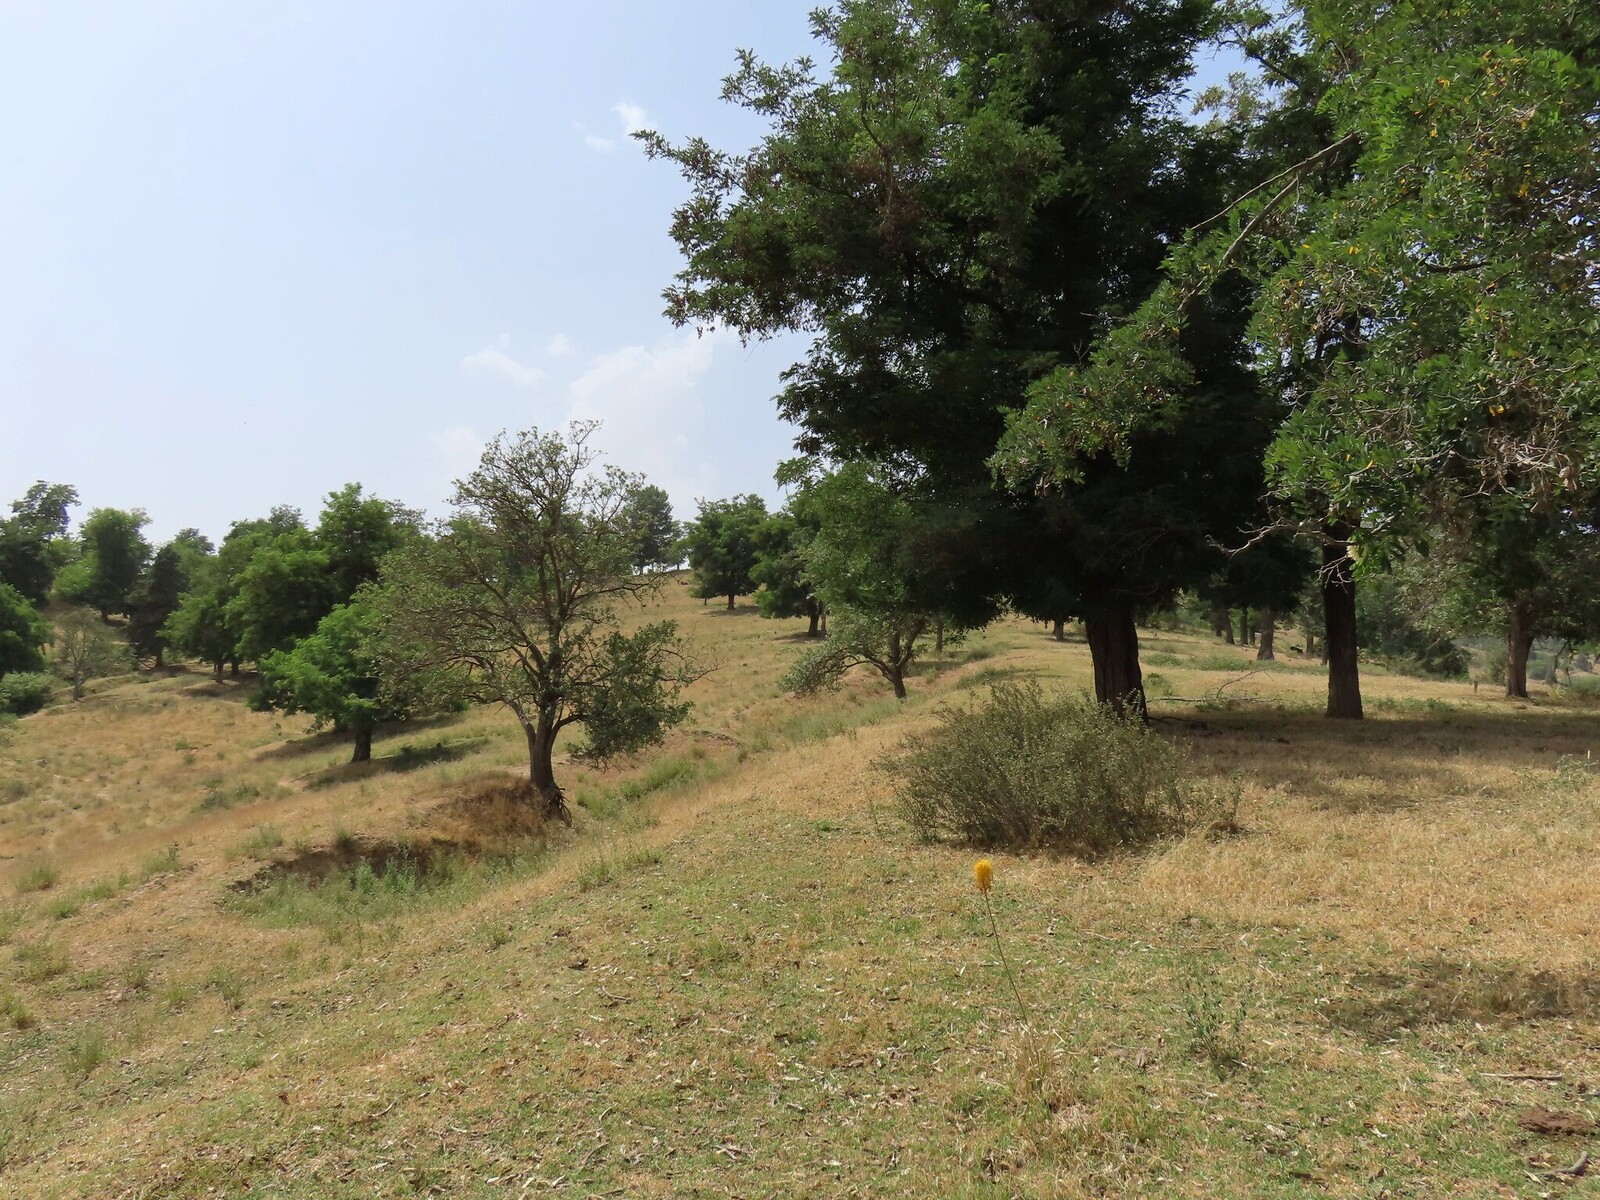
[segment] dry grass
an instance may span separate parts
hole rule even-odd
[[[1205,701],[1158,703],[1162,731],[1187,742],[1208,771],[1245,779],[1240,834],[1097,864],[997,856],[995,905],[1034,1024],[1023,1027],[993,952],[964,851],[918,844],[890,821],[871,762],[929,723],[934,704],[1021,669],[1073,688],[1087,683],[1087,653],[1019,622],[988,631],[918,681],[903,709],[863,675],[836,694],[798,702],[774,690],[800,626],[698,605],[673,583],[667,604],[723,669],[696,686],[692,721],[655,755],[604,771],[565,767],[577,830],[540,829],[515,800],[522,737],[503,713],[481,711],[380,739],[373,765],[352,769],[347,747],[243,707],[244,686],[182,672],[122,683],[17,723],[0,749],[0,778],[21,780],[0,822],[0,1193],[41,1197],[703,1195],[1091,1196],[1534,1195],[1566,1187],[1542,1177],[1579,1148],[1517,1129],[1517,1112],[1533,1103],[1595,1116],[1588,1085],[1599,1077],[1595,779],[1579,760],[1597,742],[1591,715],[1545,702],[1515,707],[1462,686],[1369,676],[1372,719],[1358,727],[1320,720],[1321,672],[1295,663],[1245,678],[1215,669],[1225,647],[1170,633],[1146,641],[1174,695]],[[242,904],[236,885],[268,870],[301,871],[278,906]],[[46,892],[17,888],[40,861],[60,873]]]

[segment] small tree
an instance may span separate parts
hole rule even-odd
[[[175,543],[162,546],[130,593],[128,635],[135,654],[153,658],[155,667],[162,667],[165,652],[172,643],[165,631],[167,621],[178,608],[188,584],[188,575],[183,550]]]
[[[591,471],[597,454],[586,446],[596,424],[574,422],[565,436],[531,431],[497,439],[485,450],[477,470],[456,485],[453,517],[431,538],[403,547],[385,559],[379,585],[369,592],[379,630],[378,657],[386,688],[417,687],[431,699],[502,703],[515,714],[528,740],[530,783],[550,814],[570,819],[553,770],[553,749],[560,730],[580,722],[587,729],[590,753],[600,757],[653,744],[685,717],[690,705],[678,701],[682,687],[703,674],[685,656],[670,620],[622,632],[622,607],[651,597],[660,578],[632,570],[638,542],[625,515],[640,486],[640,478],[613,467]]]
[[[56,670],[71,685],[73,701],[81,700],[85,684],[90,680],[114,674],[131,667],[131,656],[128,649],[92,610],[85,608],[70,610],[59,622],[53,649],[53,658]]]
[[[103,619],[114,613],[127,613],[131,592],[150,558],[151,548],[141,531],[150,519],[143,511],[97,508],[90,513],[81,530],[82,558],[68,571],[63,572],[58,587],[64,599],[96,608]]]
[[[0,522],[0,582],[12,585],[34,606],[47,602],[58,569],[70,544],[65,537],[69,522],[68,509],[78,503],[77,490],[71,486],[40,481],[30,487],[25,495],[11,504],[12,516]]]
[[[698,518],[687,527],[684,539],[690,564],[695,576],[693,595],[703,599],[726,596],[728,610],[735,608],[735,596],[751,594],[758,587],[751,575],[758,559],[757,542],[758,532],[767,518],[765,504],[759,495],[750,494],[725,501],[700,501]]]
[[[18,590],[7,583],[0,582],[0,676],[15,672],[37,672],[44,667],[44,659],[41,648],[51,640],[50,628]]]
[[[756,538],[757,560],[751,572],[752,580],[760,587],[755,599],[764,618],[786,618],[805,617],[809,619],[808,636],[819,636],[823,607],[810,578],[804,557],[805,549],[817,528],[802,504],[791,504],[786,511],[773,515],[759,527]]]
[[[321,620],[313,634],[299,641],[292,650],[272,652],[261,661],[261,690],[250,702],[257,710],[274,710],[289,714],[303,713],[313,718],[312,733],[326,727],[353,738],[352,762],[370,761],[373,730],[378,724],[405,720],[417,710],[417,696],[399,688],[382,689],[372,641],[376,623],[374,610],[359,601],[339,606]]]

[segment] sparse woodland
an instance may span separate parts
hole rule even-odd
[[[0,513],[0,1194],[36,1197],[696,1195],[1037,1196],[1551,1195],[1585,1188],[1600,1115],[1596,729],[1600,729],[1600,10],[1589,4],[1369,5],[845,0],[814,15],[815,59],[777,64],[741,51],[723,94],[764,130],[749,147],[637,134],[688,195],[664,221],[683,256],[664,298],[676,324],[811,338],[775,400],[796,431],[796,457],[773,466],[783,499],[705,497],[681,520],[665,490],[593,450],[593,424],[501,434],[433,514],[334,481],[318,514],[286,507],[152,545],[143,509],[83,508],[73,484],[39,480]],[[1221,45],[1245,66],[1190,114],[1191,63]]]

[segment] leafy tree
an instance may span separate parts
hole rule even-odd
[[[144,511],[98,508],[91,511],[80,531],[82,558],[62,575],[58,588],[64,599],[98,609],[104,619],[115,613],[127,613],[132,591],[151,555],[151,547],[140,531],[150,521]]]
[[[225,664],[231,664],[235,673],[243,659],[243,605],[236,603],[241,589],[241,579],[256,552],[284,535],[304,531],[299,511],[279,506],[267,518],[234,523],[215,556],[202,559],[190,570],[190,586],[164,628],[169,646],[211,664],[220,682]]]
[[[764,501],[759,495],[750,494],[723,501],[700,501],[698,516],[686,529],[684,541],[694,578],[692,594],[698,598],[727,597],[728,610],[735,608],[735,596],[753,593],[758,586],[752,576],[758,558],[757,537],[767,514]]]
[[[1357,598],[1357,628],[1361,646],[1397,665],[1445,677],[1465,676],[1468,668],[1468,658],[1448,636],[1432,633],[1419,621],[1402,577],[1392,573],[1365,579]]]
[[[585,725],[591,753],[603,756],[656,743],[689,712],[680,690],[701,673],[685,658],[670,620],[622,631],[623,608],[650,598],[660,577],[635,572],[636,527],[625,517],[642,481],[614,467],[591,471],[597,454],[586,445],[596,425],[575,422],[564,436],[530,431],[491,443],[474,472],[456,485],[451,519],[435,529],[435,537],[404,545],[383,562],[380,583],[369,594],[377,619],[380,672],[389,688],[414,687],[434,701],[464,700],[501,703],[515,714],[528,740],[530,784],[551,815],[568,816],[552,766],[558,733],[571,724]]]
[[[820,516],[810,496],[802,491],[793,496],[783,512],[771,515],[758,529],[755,537],[757,560],[751,571],[751,579],[757,586],[756,601],[762,616],[768,618],[806,617],[809,621],[808,636],[819,636],[823,605],[812,582],[805,558],[806,548],[820,529]]]
[[[0,582],[0,676],[16,672],[37,672],[44,668],[42,648],[51,641],[51,628],[18,589],[7,583]]]
[[[417,698],[400,688],[383,689],[372,644],[376,628],[374,611],[360,600],[336,607],[322,618],[313,634],[298,641],[292,650],[271,652],[260,662],[262,689],[252,700],[253,707],[291,714],[304,713],[313,719],[312,732],[328,727],[353,739],[352,762],[370,761],[373,731],[378,724],[405,720],[416,712]]]
[[[830,684],[855,665],[871,665],[890,683],[897,698],[906,698],[905,675],[920,652],[923,641],[944,619],[939,601],[945,578],[927,548],[928,529],[921,525],[919,511],[870,468],[858,462],[807,482],[801,493],[820,524],[803,549],[803,564],[830,616],[830,632],[822,645],[802,656],[785,677],[783,685],[804,694]]]
[[[624,517],[637,531],[638,547],[634,561],[635,569],[642,571],[676,566],[682,559],[680,544],[681,530],[673,515],[670,499],[665,490],[654,485],[643,485],[631,500]]]
[[[362,585],[376,580],[383,556],[417,534],[421,515],[397,503],[364,494],[360,483],[351,483],[327,496],[315,533],[316,545],[327,557],[330,580],[328,591],[341,602],[349,600]]]
[[[132,590],[129,599],[128,640],[135,654],[153,658],[156,668],[162,667],[165,653],[171,643],[165,629],[167,622],[176,611],[189,584],[189,565],[182,547],[175,542],[164,546],[158,551]]]
[[[988,461],[1030,385],[1060,363],[1077,361],[1107,322],[1103,314],[1133,308],[1154,284],[1166,244],[1211,209],[1227,156],[1209,134],[1181,121],[1170,102],[1209,12],[1206,3],[1141,0],[1114,9],[1047,0],[954,4],[925,0],[848,0],[812,20],[835,65],[823,78],[809,61],[774,67],[744,53],[724,95],[767,120],[771,131],[746,154],[726,154],[699,138],[677,145],[647,134],[649,152],[677,164],[693,188],[672,227],[687,263],[667,295],[669,316],[681,323],[725,324],[752,338],[803,329],[816,335],[807,358],[788,370],[779,410],[800,428],[800,449],[838,461],[872,462],[897,474],[926,527],[939,526],[952,586],[969,621],[1008,598],[1025,612],[1041,604],[1040,574],[1055,577],[1048,603],[1086,617],[1100,698],[1143,709],[1134,618],[1217,566],[1211,540],[1238,540],[1240,512],[1260,490],[1259,452],[1270,426],[1263,401],[1243,371],[1235,308],[1214,306],[1215,334],[1194,331],[1206,369],[1168,422],[1127,459],[1106,454],[1048,494],[1028,471],[997,487]]]
[[[56,671],[71,685],[73,701],[81,700],[86,682],[128,669],[132,664],[128,648],[90,608],[75,608],[60,617],[51,655]]]
[[[241,659],[259,662],[273,651],[290,648],[299,639],[312,633],[321,619],[340,601],[340,573],[335,570],[332,557],[313,531],[301,529],[287,531],[259,542],[234,580],[235,593],[227,604],[229,616],[238,630],[237,653]]]
[[[42,605],[48,600],[55,576],[64,559],[70,508],[78,503],[77,490],[71,486],[40,481],[30,487],[25,495],[11,504],[12,517],[0,522],[0,583],[10,584],[35,606]]]

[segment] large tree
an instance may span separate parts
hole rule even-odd
[[[801,449],[839,461],[868,461],[898,476],[906,499],[927,509],[924,524],[942,523],[956,583],[973,613],[1006,597],[1037,608],[1040,575],[1054,576],[1049,603],[1086,617],[1100,698],[1143,710],[1134,618],[1216,564],[1209,538],[1238,538],[1237,507],[1260,489],[1261,402],[1239,367],[1237,329],[1198,339],[1212,374],[1189,390],[1195,403],[1146,436],[1140,457],[1105,457],[1043,496],[1032,478],[997,488],[988,461],[1028,386],[1059,364],[1079,361],[1111,314],[1135,306],[1155,282],[1166,243],[1205,212],[1224,153],[1207,135],[1180,120],[1170,103],[1210,9],[1202,0],[1145,0],[1105,7],[1058,0],[1002,0],[986,4],[917,0],[851,0],[814,16],[814,31],[835,62],[825,75],[808,62],[772,67],[746,53],[724,96],[766,119],[771,131],[747,153],[728,154],[697,138],[677,146],[652,135],[648,149],[680,166],[694,190],[672,226],[687,263],[668,295],[669,314],[680,323],[729,324],[749,338],[802,329],[816,335],[807,357],[788,371],[779,409],[801,428]]]
[[[48,600],[56,574],[65,559],[70,508],[78,503],[77,490],[71,486],[38,481],[19,499],[11,503],[12,516],[0,522],[0,582],[11,585],[34,605],[42,605]]]
[[[685,656],[670,620],[626,627],[628,611],[652,597],[660,577],[635,571],[636,528],[626,515],[642,480],[611,465],[595,471],[596,453],[587,445],[595,425],[575,422],[566,435],[531,432],[499,438],[486,449],[477,469],[456,485],[452,517],[427,538],[402,546],[383,562],[380,583],[366,594],[376,613],[379,666],[390,686],[415,687],[434,699],[501,703],[511,710],[527,735],[530,784],[550,815],[568,816],[554,772],[553,754],[558,734],[575,723],[585,726],[588,753],[601,757],[653,744],[688,713],[680,689],[700,674]]]
[[[143,510],[93,509],[80,528],[81,558],[62,573],[57,586],[64,599],[98,609],[103,619],[114,613],[127,613],[130,596],[151,555],[151,548],[141,531],[150,519]]]
[[[22,593],[8,583],[0,582],[0,676],[14,672],[33,672],[41,670],[45,664],[42,648],[51,641],[51,627],[35,610]]]
[[[753,593],[759,585],[752,575],[759,557],[758,539],[767,515],[764,501],[759,495],[750,494],[721,501],[700,501],[697,518],[686,527],[684,541],[694,578],[692,594],[698,598],[726,597],[728,610],[734,609],[736,596]]]
[[[634,563],[636,569],[642,571],[678,566],[683,556],[680,544],[681,530],[673,514],[670,498],[665,490],[657,486],[648,484],[641,487],[630,502],[624,518],[635,527],[638,545]]]

